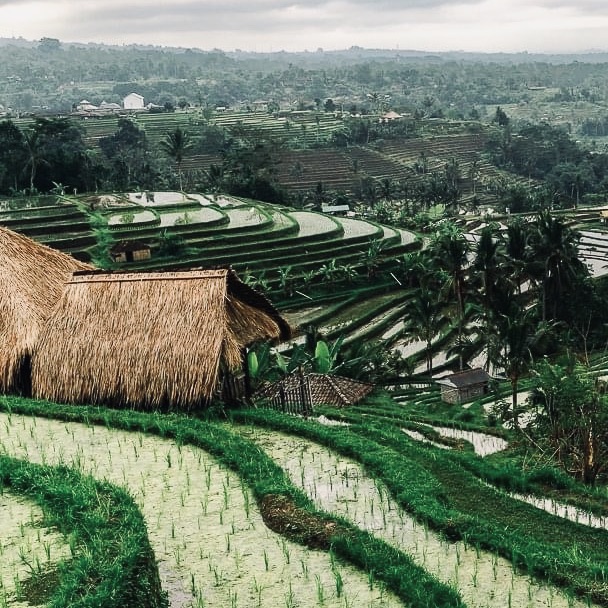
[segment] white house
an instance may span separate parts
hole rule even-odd
[[[87,100],[83,99],[77,104],[76,105],[76,110],[82,112],[87,112],[94,111],[98,109],[98,107]]]
[[[131,93],[123,98],[123,105],[124,109],[133,110],[144,109],[144,97],[136,93]]]
[[[99,109],[104,111],[107,112],[117,112],[121,110],[122,109],[120,105],[116,103],[103,101],[102,102],[99,107]]]

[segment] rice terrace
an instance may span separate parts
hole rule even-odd
[[[84,195],[58,194],[0,201],[0,481],[0,606],[165,607],[575,607],[608,606],[606,338],[601,329],[608,240],[600,206],[524,214],[466,212],[408,227],[364,213],[343,216],[231,195],[176,190]],[[543,234],[561,238],[559,250],[538,239]],[[520,255],[515,245],[528,229]]]

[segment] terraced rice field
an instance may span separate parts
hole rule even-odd
[[[450,542],[415,521],[393,501],[388,491],[372,477],[368,476],[358,463],[304,438],[244,426],[241,432],[258,444],[287,471],[293,483],[300,486],[320,508],[337,514],[380,537],[413,557],[416,562],[440,580],[456,588],[470,608],[485,608],[510,606],[582,608],[590,606],[587,602],[575,600],[552,587],[537,582],[515,571],[507,560],[460,542]]]
[[[0,548],[0,606],[9,606],[13,608],[26,608],[31,604],[20,600],[20,586],[35,573],[47,572],[53,569],[60,560],[69,558],[71,554],[68,540],[56,531],[43,526],[43,512],[36,504],[21,496],[14,495],[7,491],[1,491],[0,496],[0,529],[2,533]]]
[[[0,448],[3,454],[49,465],[64,464],[123,487],[134,497],[145,518],[151,543],[157,559],[163,587],[168,592],[171,608],[227,608],[321,606],[340,608],[355,607],[395,607],[403,604],[379,584],[370,585],[367,575],[344,563],[340,563],[326,552],[308,550],[270,531],[265,525],[249,490],[234,473],[220,465],[203,450],[153,436],[108,429],[103,427],[6,414],[0,414]],[[4,579],[13,573],[12,562],[3,559],[0,563],[0,574]],[[15,523],[37,517],[28,504],[24,516],[16,517],[18,507],[14,505]],[[53,546],[51,555],[58,557],[63,554]],[[7,510],[2,509],[0,517],[5,517]],[[35,550],[43,550],[44,544]]]

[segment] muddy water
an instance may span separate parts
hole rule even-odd
[[[18,602],[15,596],[18,584],[31,577],[32,572],[44,572],[62,559],[70,556],[69,546],[62,534],[49,528],[42,527],[43,513],[39,506],[19,495],[15,495],[5,490],[0,495],[0,606],[8,606],[12,608],[31,607],[27,602]]]
[[[344,458],[319,445],[305,439],[243,426],[241,432],[260,445],[279,464],[287,471],[293,482],[305,490],[320,508],[346,518],[358,526],[369,531],[408,554],[420,565],[440,580],[455,587],[470,608],[540,607],[565,608],[585,608],[590,604],[569,598],[559,590],[536,582],[514,571],[507,560],[487,552],[477,550],[461,542],[445,542],[440,536],[417,523],[391,499],[384,487],[368,476],[356,462]]]
[[[156,437],[72,423],[12,415],[0,414],[0,452],[41,463],[71,465],[100,479],[125,487],[135,499],[146,521],[149,538],[158,561],[163,588],[168,591],[172,607],[204,608],[287,608],[325,606],[336,608],[402,606],[399,600],[375,584],[371,590],[366,575],[349,566],[331,563],[327,552],[309,551],[267,530],[252,498],[237,476],[222,467],[204,451],[186,446],[178,448],[173,442]],[[344,584],[338,594],[336,572]],[[4,574],[4,565],[0,560],[0,572]]]
[[[556,516],[591,527],[608,530],[608,518],[594,515],[588,511],[545,497],[540,497],[530,494],[522,494],[510,492],[508,494],[513,499],[525,502]],[[483,433],[429,425],[423,425],[436,431],[442,436],[465,440],[472,444],[475,452],[480,456],[486,456],[508,448],[508,442],[501,438]],[[433,445],[440,448],[449,449],[448,446],[430,441],[421,433],[408,429],[401,429],[404,433],[416,440]]]
[[[462,430],[449,427],[444,427],[428,425],[424,425],[436,431],[442,436],[450,438],[461,439],[465,440],[471,443],[476,454],[482,456],[486,456],[508,448],[508,442],[500,437],[495,436],[479,432]]]

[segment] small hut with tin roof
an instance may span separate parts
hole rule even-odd
[[[90,265],[80,262],[68,255],[38,243],[25,236],[0,226],[0,393],[21,392],[29,395],[30,381],[30,359],[39,335],[43,326],[63,292],[65,284],[70,278],[73,271],[91,269]]]
[[[265,340],[277,341],[290,338],[291,328],[264,296],[241,282],[231,269],[167,272],[75,272],[40,337],[32,365],[33,396],[61,402],[113,405],[141,409],[190,411],[206,405],[219,393],[227,375],[233,375],[242,368],[244,349],[255,342]]]

